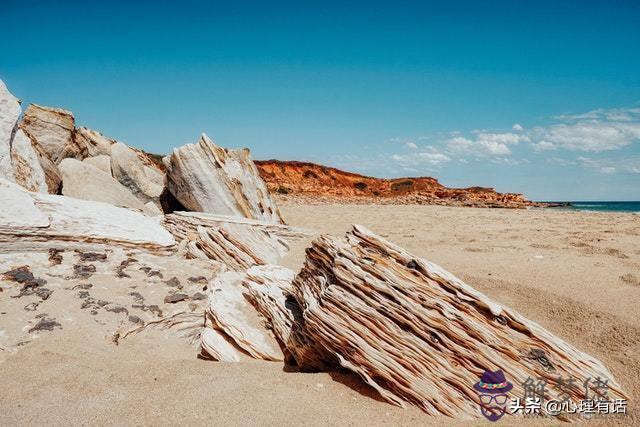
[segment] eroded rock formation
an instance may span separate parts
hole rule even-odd
[[[11,146],[11,160],[14,178],[15,182],[30,191],[48,193],[48,187],[47,178],[40,162],[40,158],[27,135],[19,128],[14,135]]]
[[[5,84],[0,79],[0,177],[14,182],[13,166],[11,160],[11,144],[19,116],[21,112],[20,103],[18,99],[10,93]]]
[[[240,217],[234,217],[192,212],[176,212],[165,216],[164,225],[175,237],[190,258],[210,259],[221,262],[233,269],[238,270],[246,269],[254,265],[277,263],[280,257],[288,251],[290,241],[301,238],[307,235],[304,231],[283,225],[245,219]]]
[[[108,203],[117,206],[145,211],[147,209],[142,202],[132,194],[129,190],[110,175],[86,162],[70,158],[66,158],[59,165],[63,181],[62,194],[74,198]]]
[[[249,149],[229,150],[215,145],[211,139],[203,134],[197,144],[188,144],[175,149],[172,154],[164,159],[167,172],[167,187],[179,202],[189,210],[225,215],[235,215],[247,218],[277,223],[283,223],[279,212],[249,155]]]
[[[83,127],[75,128],[75,135],[74,135],[76,143],[81,149],[85,157],[92,157],[105,155],[110,156],[112,147],[116,142],[115,140],[108,138],[96,131]]]
[[[164,175],[150,166],[145,165],[134,150],[122,143],[118,142],[111,146],[111,170],[114,178],[127,188],[144,204],[151,202],[159,206],[159,198],[163,190]]]
[[[74,136],[75,120],[72,113],[63,109],[40,106],[41,105],[32,104],[27,107],[20,125],[27,135],[39,145],[53,162],[57,164],[64,159],[69,157],[80,158],[84,157],[81,149],[75,142]]]
[[[575,405],[585,396],[582,386],[586,378],[609,378],[609,397],[624,398],[624,393],[604,365],[510,308],[501,306],[440,267],[411,254],[360,226],[354,226],[344,240],[323,235],[307,251],[306,263],[293,282],[293,290],[301,318],[294,325],[292,330],[307,337],[306,346],[312,346],[315,357],[328,365],[335,363],[356,373],[377,390],[389,402],[400,405],[409,402],[434,415],[442,414],[458,418],[478,418],[478,394],[472,387],[484,371],[501,369],[514,385],[514,396],[524,396],[522,385],[528,377],[547,379],[550,398],[558,398],[560,392],[552,386],[561,378],[577,378],[577,385],[568,392]],[[301,346],[295,340],[291,346]],[[304,366],[306,360],[298,360]]]
[[[307,162],[267,160],[254,162],[271,192],[285,198],[298,198],[307,203],[334,203],[338,202],[416,204],[431,204],[486,207],[504,207],[521,208],[534,205],[520,194],[508,193],[499,193],[491,188],[476,187],[464,188],[448,188],[439,183],[434,177],[420,177],[385,179],[369,177]]]
[[[21,187],[5,180],[0,180],[0,196],[3,201],[0,207],[0,252],[5,251],[20,252],[54,247],[69,248],[96,245],[108,245],[143,249],[155,252],[174,251],[175,241],[171,234],[160,225],[159,220],[147,217],[143,214],[104,203],[80,200],[68,197],[28,192]]]

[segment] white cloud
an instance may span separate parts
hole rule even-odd
[[[542,141],[534,143],[531,144],[531,147],[537,152],[543,151],[554,150],[556,149],[556,147],[553,143],[548,141],[542,140]]]
[[[407,154],[394,154],[391,156],[391,160],[401,167],[405,169],[413,168],[421,166],[434,166],[436,167],[448,162],[452,159],[445,154],[441,152],[436,148],[432,146],[426,146],[417,151],[415,150]]]
[[[580,122],[571,124],[558,124],[545,128],[537,128],[536,132],[539,136],[532,145],[533,150],[564,149],[574,151],[597,152],[616,150],[629,145],[640,138],[640,123],[598,122]]]
[[[522,125],[515,123],[512,127],[513,130],[518,131],[523,131],[524,129]]]
[[[493,156],[501,156],[510,155],[511,151],[505,143],[487,140],[474,140],[463,137],[455,137],[448,140],[446,145],[448,153],[459,156],[472,156],[478,158]]]
[[[413,142],[408,142],[404,145],[408,148],[412,150],[415,150],[419,147]]]
[[[538,152],[548,150],[561,149],[596,153],[606,151],[617,150],[632,144],[640,139],[640,108],[618,108],[614,109],[600,109],[581,114],[565,114],[554,117],[563,122],[546,127],[535,128],[531,133],[532,141],[531,148]]]
[[[640,174],[640,157],[633,157],[621,159],[596,159],[580,156],[577,159],[581,166],[597,170],[601,173],[606,174],[623,173],[636,174]]]
[[[553,117],[558,120],[567,122],[588,121],[636,121],[640,120],[640,107],[633,107],[630,108],[596,109],[585,113],[577,114],[564,114]]]
[[[501,156],[508,156],[512,153],[509,146],[516,145],[520,142],[527,142],[531,139],[526,135],[507,132],[505,133],[496,133],[484,131],[473,131],[474,137],[470,138],[461,136],[457,136],[450,138],[445,141],[447,154],[455,156],[468,156],[478,158],[483,158]]]

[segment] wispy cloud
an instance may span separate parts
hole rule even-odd
[[[612,153],[640,141],[640,108],[628,108],[600,109],[578,114],[564,114],[553,117],[555,121],[548,125],[528,128],[519,123],[513,124],[509,130],[500,131],[478,129],[467,133],[456,130],[436,135],[412,137],[399,137],[389,140],[395,144],[395,151],[382,159],[381,168],[400,170],[407,172],[427,170],[436,170],[448,164],[480,162],[489,162],[500,165],[515,166],[538,160],[561,166],[583,167],[605,174],[628,173],[640,174],[640,159],[611,160],[611,156],[603,158],[604,153]],[[528,160],[527,150],[535,152],[539,157]],[[569,158],[571,153],[580,153],[581,157]],[[557,153],[552,157],[544,158],[551,153]]]
[[[620,159],[595,159],[581,156],[577,158],[577,160],[581,166],[599,171],[600,173],[609,175],[612,174],[619,173],[640,174],[640,157],[635,157]]]
[[[617,150],[640,140],[640,108],[620,108],[607,110],[601,109],[581,114],[556,116],[556,120],[564,121],[547,127],[538,127],[533,130],[531,136],[532,142],[531,147],[536,151],[563,150],[590,152],[596,153],[606,151]]]
[[[404,154],[393,154],[390,159],[404,168],[413,168],[417,166],[422,166],[426,165],[433,166],[438,166],[451,161],[451,158],[445,154],[441,152],[436,148],[432,146],[427,146],[420,149],[417,146],[412,152]]]

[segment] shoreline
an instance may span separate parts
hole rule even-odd
[[[591,209],[583,209],[579,206],[571,205],[571,203],[583,203],[581,202],[535,202],[530,206],[505,206],[460,204],[444,203],[427,203],[402,199],[396,197],[380,198],[359,197],[323,196],[308,194],[289,195],[273,194],[271,196],[276,200],[279,205],[297,205],[320,206],[326,205],[347,206],[377,205],[384,206],[434,206],[460,208],[470,208],[494,210],[538,210],[568,212],[576,212],[616,214],[616,213],[627,214],[640,214],[640,207],[638,211],[621,210]],[[535,205],[538,204],[549,204],[552,203],[567,203],[569,205],[547,206]]]

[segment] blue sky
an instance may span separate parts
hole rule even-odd
[[[640,200],[640,2],[614,2],[426,2],[265,2],[152,2],[87,4],[63,1],[38,4],[2,0],[0,75],[12,92],[24,101],[73,110],[78,123],[145,150],[167,154],[171,148],[195,140],[202,131],[226,147],[248,146],[256,159],[276,158],[314,161],[376,176],[430,175],[450,186],[490,186],[502,191],[521,192],[535,200]]]

